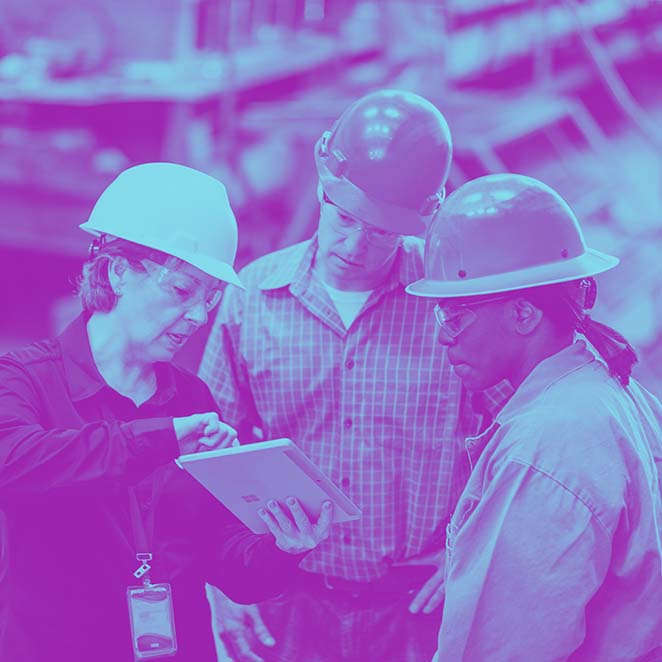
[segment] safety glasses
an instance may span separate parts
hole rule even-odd
[[[442,331],[449,337],[454,338],[458,336],[477,319],[477,315],[473,308],[486,304],[509,298],[510,294],[481,297],[473,297],[465,303],[455,303],[450,300],[445,300],[435,305],[434,310],[435,317]]]
[[[170,267],[145,259],[140,262],[150,277],[154,279],[158,286],[174,304],[189,309],[203,304],[208,314],[218,305],[222,297],[222,289],[218,287],[208,287],[192,275],[179,270],[175,267]]]
[[[365,236],[367,242],[373,246],[382,247],[393,247],[399,242],[401,235],[383,230],[379,228],[372,226],[349,215],[341,208],[329,199],[325,192],[323,196],[323,203],[334,208],[336,212],[331,219],[333,228],[337,233],[343,236],[348,236],[359,231]]]

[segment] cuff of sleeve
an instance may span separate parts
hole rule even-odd
[[[302,553],[294,554],[286,552],[278,548],[273,540],[269,539],[271,536],[262,542],[265,546],[265,554],[268,558],[269,564],[273,571],[280,571],[285,575],[291,575],[295,573],[300,563],[312,550],[308,550]]]
[[[179,455],[179,449],[171,417],[163,417],[133,421],[124,425],[129,438],[129,447],[134,457],[143,459],[150,468],[168,463]]]

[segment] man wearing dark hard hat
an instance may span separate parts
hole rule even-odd
[[[428,230],[424,278],[408,287],[409,294],[435,300],[440,342],[445,346],[456,373],[469,389],[485,389],[505,378],[517,390],[484,433],[466,440],[466,449],[473,468],[450,523],[447,537],[446,594],[436,659],[440,661],[563,660],[590,662],[657,660],[654,651],[662,642],[662,531],[662,404],[630,377],[637,355],[624,337],[586,313],[595,304],[596,286],[593,277],[616,266],[619,260],[587,247],[574,213],[555,191],[533,178],[508,174],[483,177],[466,184],[452,194]]]
[[[434,651],[441,602],[445,527],[462,484],[456,477],[461,446],[457,440],[462,393],[441,346],[432,338],[435,325],[427,302],[407,296],[404,287],[423,275],[423,233],[442,201],[451,159],[451,136],[443,115],[429,101],[408,92],[384,90],[365,96],[350,106],[316,144],[315,160],[319,176],[319,226],[313,239],[260,258],[240,272],[246,292],[227,292],[203,358],[201,375],[210,386],[227,421],[239,429],[240,440],[247,441],[254,426],[267,438],[290,437],[362,509],[362,520],[339,526],[320,550],[306,557],[300,579],[280,600],[255,608],[248,617],[263,644],[253,650],[265,659],[318,661],[430,659]],[[252,645],[242,628],[223,628],[240,651]],[[238,620],[227,600],[217,606],[228,622]],[[466,407],[466,428],[476,431],[471,409]],[[266,633],[260,613],[273,637]]]

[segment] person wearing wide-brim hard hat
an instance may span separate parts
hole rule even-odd
[[[236,440],[236,430],[220,420],[218,408],[207,386],[197,377],[173,365],[172,359],[190,336],[204,324],[220,297],[222,282],[241,285],[233,267],[238,231],[223,184],[205,174],[173,163],[142,164],[124,172],[103,192],[84,227],[97,235],[78,284],[84,312],[58,336],[0,356],[0,506],[6,517],[8,548],[9,619],[0,642],[0,660],[43,660],[64,657],[69,661],[127,662],[157,653],[174,660],[216,661],[204,583],[213,580],[239,601],[252,602],[280,594],[294,575],[301,557],[328,534],[332,513],[328,506],[316,521],[310,521],[299,505],[274,504],[273,515],[290,520],[285,528],[271,521],[272,536],[255,536],[193,478],[173,465],[178,455],[225,446]]]
[[[462,464],[455,434],[460,421],[473,430],[474,419],[463,405],[463,393],[442,349],[433,337],[435,321],[427,315],[428,303],[408,296],[404,286],[423,275],[423,234],[443,200],[452,154],[450,130],[440,109],[419,95],[399,90],[377,90],[354,101],[317,141],[309,166],[317,168],[319,212],[317,231],[311,239],[258,259],[240,272],[247,291],[229,290],[220,308],[199,372],[209,384],[226,418],[247,440],[255,427],[266,437],[292,437],[363,510],[362,520],[344,527],[304,560],[299,581],[281,599],[265,602],[244,615],[219,596],[219,628],[228,646],[234,646],[237,657],[252,646],[262,658],[343,661],[378,659],[411,662],[432,658],[436,645],[437,619],[442,598],[444,529],[461,483],[455,473]],[[235,625],[249,622],[249,632]]]
[[[662,404],[630,376],[637,355],[622,334],[588,316],[597,293],[594,276],[617,266],[618,259],[588,247],[572,209],[553,189],[534,179],[516,174],[489,175],[464,184],[450,196],[431,225],[427,237],[424,278],[408,287],[410,294],[434,300],[439,342],[444,345],[459,377],[470,389],[482,389],[506,377],[516,390],[485,432],[465,441],[473,470],[449,525],[445,603],[439,636],[438,660],[526,659],[531,660],[643,660],[662,643],[662,491],[660,469],[662,461]]]

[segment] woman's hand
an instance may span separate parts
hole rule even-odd
[[[188,454],[200,451],[222,448],[232,445],[237,439],[237,432],[230,426],[220,421],[216,412],[211,412],[172,419],[177,440],[179,444],[180,454]]]
[[[328,537],[333,514],[333,504],[330,500],[323,503],[322,511],[317,521],[313,524],[294,497],[288,497],[286,501],[290,514],[286,513],[276,501],[272,499],[267,503],[268,509],[260,508],[258,513],[274,536],[277,547],[286,552],[296,554],[311,550]]]

